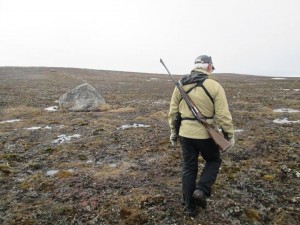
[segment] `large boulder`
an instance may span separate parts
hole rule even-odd
[[[65,109],[69,111],[99,111],[101,107],[101,105],[105,105],[105,101],[98,91],[95,90],[92,86],[87,83],[84,83],[67,92],[59,98],[59,108],[61,109]]]

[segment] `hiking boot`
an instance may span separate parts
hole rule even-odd
[[[201,208],[206,209],[207,204],[206,200],[206,196],[204,192],[202,190],[196,189],[193,194],[193,197],[195,201],[196,205],[200,206]]]
[[[185,208],[184,213],[186,216],[195,217],[198,213],[197,209],[196,208],[194,209]]]

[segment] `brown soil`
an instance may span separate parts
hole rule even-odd
[[[223,154],[223,163],[206,210],[202,210],[196,218],[184,217],[181,201],[181,148],[173,149],[169,143],[169,131],[167,120],[169,102],[174,86],[167,75],[130,73],[121,72],[60,68],[24,68],[2,67],[0,71],[0,121],[19,119],[20,121],[12,123],[0,123],[0,224],[205,224],[297,224],[300,220],[299,205],[300,201],[299,190],[300,165],[299,160],[299,123],[283,124],[272,123],[274,119],[287,117],[291,121],[300,120],[299,113],[275,113],[272,109],[283,108],[300,109],[300,92],[292,89],[299,89],[300,79],[273,80],[267,77],[262,77],[228,74],[217,75],[226,92],[234,120],[235,127],[244,131],[236,133],[237,139],[236,146]],[[99,91],[109,105],[109,110],[100,112],[68,112],[64,111],[48,112],[44,108],[57,105],[56,100],[67,91],[85,82],[89,83]],[[81,134],[64,143],[53,143],[61,134],[70,135]],[[135,123],[149,125],[146,127],[119,129],[123,125]],[[42,127],[36,130],[24,129],[31,127]],[[203,167],[204,162],[200,159],[199,170]],[[57,170],[55,174],[46,174],[52,170]],[[49,125],[53,129],[44,129]]]

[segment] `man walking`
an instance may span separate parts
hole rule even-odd
[[[170,140],[172,145],[175,146],[179,135],[182,148],[183,159],[182,178],[182,187],[185,206],[185,214],[189,216],[196,216],[197,212],[196,205],[206,209],[206,198],[211,196],[211,188],[215,181],[221,164],[220,152],[218,147],[210,137],[205,127],[199,123],[192,113],[176,86],[173,92],[170,105],[169,117],[168,117],[171,130]],[[231,114],[229,110],[227,100],[224,89],[215,79],[212,75],[214,68],[211,57],[206,55],[202,55],[196,58],[194,68],[189,75],[183,77],[180,81],[184,89],[188,94],[191,99],[206,119],[209,124],[218,124],[222,129],[225,136],[233,146],[235,141],[234,138],[234,132]],[[198,171],[198,159],[200,153],[205,161],[205,165],[203,169],[198,182],[196,182]],[[178,112],[181,117],[181,123],[178,135],[175,123]]]

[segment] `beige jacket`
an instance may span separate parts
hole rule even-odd
[[[227,99],[223,88],[215,79],[211,74],[203,70],[198,69],[194,69],[193,72],[199,72],[203,73],[207,75],[209,79],[206,79],[203,84],[206,88],[214,100],[214,104],[205,92],[202,87],[196,87],[188,94],[191,99],[198,108],[203,115],[207,117],[213,117],[213,119],[207,119],[208,124],[218,124],[230,138],[234,135],[234,130],[232,121],[232,117],[228,107]],[[182,97],[177,87],[176,87],[173,92],[170,105],[170,109],[168,117],[169,125],[172,131],[175,129],[174,122],[177,112],[180,112],[182,118],[194,118],[192,113],[185,101]],[[196,139],[206,139],[210,137],[205,127],[196,120],[182,120],[179,135],[183,137],[191,138]],[[192,88],[196,84],[188,84],[183,86],[184,90],[186,91]]]

